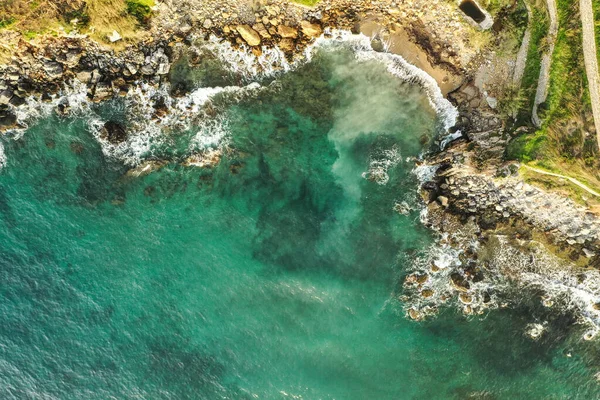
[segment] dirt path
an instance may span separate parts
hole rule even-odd
[[[547,4],[550,20],[550,24],[547,37],[548,48],[542,57],[540,72],[532,114],[532,121],[536,127],[541,127],[542,122],[538,115],[538,108],[540,104],[544,103],[547,99],[551,65],[552,61],[552,56],[558,31],[558,16],[556,0],[547,0]]]
[[[592,0],[580,0],[580,10],[583,32],[583,48],[586,73],[588,81],[592,108],[597,137],[597,144],[600,151],[600,85],[597,52],[595,37],[595,31],[594,14]]]
[[[591,189],[587,186],[576,179],[567,176],[549,172],[536,168],[525,165],[522,165],[522,167],[540,174],[552,176],[568,180],[569,181],[587,192],[597,197],[600,197],[600,193],[597,192]]]

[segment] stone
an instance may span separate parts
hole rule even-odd
[[[16,115],[12,112],[10,110],[2,111],[0,108],[0,127],[6,128],[7,127],[11,127],[15,125],[17,121]]]
[[[252,28],[259,33],[260,36],[264,39],[269,39],[272,37],[269,33],[267,29],[263,23],[258,23],[254,25],[253,24]]]
[[[138,71],[138,70],[137,66],[131,63],[126,63],[125,65],[126,69],[129,73],[131,75],[135,75]]]
[[[453,273],[450,278],[451,278],[451,282],[455,289],[462,292],[467,292],[470,288],[470,286],[468,282],[458,273]]]
[[[282,39],[278,44],[279,47],[282,51],[287,52],[292,52],[295,48],[295,42],[291,39]]]
[[[156,72],[159,75],[167,75],[170,69],[170,64],[167,62],[163,62],[158,65]]]
[[[322,33],[322,27],[318,24],[314,23],[310,23],[310,22],[305,20],[300,23],[301,30],[303,34],[304,35],[310,38],[314,38],[319,37]]]
[[[273,16],[277,16],[280,12],[280,8],[276,5],[269,5],[265,6],[265,10],[266,10],[268,15]]]
[[[208,19],[205,19],[203,25],[204,29],[210,29],[213,25],[213,24],[212,20]]]
[[[586,248],[583,248],[583,252],[586,258],[593,258],[595,255],[596,254],[592,251]]]
[[[10,102],[9,103],[14,106],[17,107],[25,103],[25,100],[21,97],[17,95],[14,95],[10,100]]]
[[[297,38],[298,34],[298,30],[295,28],[284,25],[278,25],[277,30],[278,34],[283,38],[288,38],[293,39]]]
[[[77,65],[79,62],[81,58],[81,54],[79,50],[72,50],[66,53],[66,64],[72,67]]]
[[[459,300],[464,304],[471,304],[473,300],[472,296],[470,294],[466,293],[462,293],[460,294],[459,295]]]
[[[50,79],[52,79],[57,78],[62,76],[63,70],[62,64],[52,61],[47,61],[43,63],[43,68]]]
[[[76,74],[76,79],[85,84],[87,84],[91,81],[92,77],[92,72],[90,71],[81,71]]]
[[[13,95],[12,91],[8,90],[3,90],[5,91],[0,92],[0,105],[5,105],[9,104],[10,100],[13,96]]]
[[[408,311],[408,313],[411,319],[417,321],[422,319],[422,317],[420,313],[416,310],[414,308],[410,308]]]
[[[429,298],[433,296],[434,292],[433,290],[429,289],[425,289],[421,292],[421,296],[424,298]]]
[[[108,37],[109,41],[112,43],[119,41],[123,38],[121,36],[116,30],[113,30],[112,34]]]
[[[105,82],[101,82],[96,85],[96,86],[94,94],[94,100],[97,101],[101,101],[111,97],[113,94],[112,86],[109,84]]]
[[[259,33],[257,32],[248,25],[238,25],[236,28],[237,32],[241,35],[242,39],[250,46],[257,46],[261,44],[261,39]]]
[[[222,156],[222,152],[218,149],[213,150],[209,150],[205,152],[193,155],[186,159],[183,164],[186,166],[190,166],[202,168],[210,168],[214,167],[219,164]]]
[[[438,198],[437,199],[441,206],[446,207],[448,207],[448,203],[449,201],[447,197],[443,196],[438,196]]]
[[[112,144],[118,144],[124,142],[127,138],[127,134],[124,126],[118,122],[112,121],[107,121],[104,125],[100,133],[100,137],[105,140],[106,140]]]
[[[127,171],[126,176],[131,177],[135,177],[135,178],[147,175],[162,168],[167,163],[163,161],[157,161],[149,160],[151,161],[146,161],[142,163],[136,167],[131,169]]]
[[[144,64],[141,69],[141,73],[144,75],[154,75],[155,71],[151,64]]]
[[[371,40],[371,47],[374,51],[379,52],[383,52],[385,51],[385,47],[384,44],[380,38],[375,38]]]

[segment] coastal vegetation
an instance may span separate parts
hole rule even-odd
[[[582,31],[578,3],[570,0],[557,0],[559,29],[552,58],[548,95],[547,101],[540,106],[540,115],[544,123],[539,129],[535,128],[529,120],[540,69],[540,58],[547,43],[548,18],[543,6],[536,4],[532,10],[532,36],[526,69],[522,84],[521,91],[527,99],[520,111],[513,128],[525,127],[525,133],[519,134],[511,141],[507,148],[507,158],[529,163],[545,170],[574,178],[597,190],[600,186],[600,175],[598,171],[600,159],[597,148],[589,94],[584,67],[582,41]],[[565,191],[564,182],[557,183],[558,179],[547,175],[541,176],[530,171],[523,177],[546,188],[560,187],[560,191]],[[580,194],[578,189],[571,187],[568,194],[576,200],[588,199],[587,203],[597,204],[598,200]]]
[[[292,0],[295,1],[297,3],[309,6],[313,6],[317,4],[320,1],[318,0]]]
[[[140,27],[148,23],[154,4],[154,0],[44,0],[38,1],[16,0],[9,0],[0,4],[0,29],[10,29],[20,33],[27,39],[32,39],[41,34],[57,34],[61,32],[70,32],[76,29],[80,32],[88,34],[94,39],[104,43],[110,43],[109,38],[113,31],[117,31],[126,42],[134,39],[139,39]],[[117,48],[122,43],[116,43]]]

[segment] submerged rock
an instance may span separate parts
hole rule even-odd
[[[112,121],[107,121],[104,125],[100,133],[100,137],[105,140],[106,140],[112,144],[118,144],[124,142],[127,138],[127,134],[124,126],[118,122]]]
[[[193,155],[187,158],[183,164],[186,166],[190,166],[202,168],[210,168],[214,167],[219,164],[222,156],[221,150],[217,149],[213,150],[209,150],[205,152]]]
[[[526,332],[527,336],[534,340],[536,340],[540,338],[544,332],[546,328],[541,324],[536,323],[532,324],[528,324]]]
[[[128,171],[127,170],[126,176],[133,177],[138,177],[147,175],[162,168],[167,162],[161,161],[150,160],[152,161],[147,161]]]

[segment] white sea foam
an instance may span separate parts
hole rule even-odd
[[[386,185],[389,181],[389,177],[388,173],[389,169],[397,165],[402,161],[402,157],[400,151],[397,146],[393,146],[392,148],[381,151],[381,153],[371,158],[368,171],[364,172],[362,175],[363,178],[373,181],[380,185]]]
[[[87,86],[75,81],[63,87],[62,91],[45,103],[34,97],[27,98],[24,105],[15,108],[18,124],[25,128],[14,130],[13,134],[18,137],[32,123],[51,114],[61,105],[68,106],[67,114],[86,118],[89,127],[101,144],[105,155],[116,158],[129,165],[136,165],[148,156],[166,140],[165,132],[189,129],[193,126],[200,126],[199,130],[190,146],[196,148],[202,142],[214,147],[216,138],[222,139],[227,136],[225,126],[218,130],[215,123],[202,127],[200,110],[213,97],[222,93],[246,93],[254,91],[260,86],[255,82],[242,87],[234,86],[228,87],[200,88],[180,98],[173,98],[168,93],[168,84],[158,88],[142,83],[136,84],[125,97],[124,101],[129,133],[127,142],[116,145],[110,144],[99,136],[104,122],[103,118],[95,112],[87,96]],[[310,61],[316,49],[339,46],[349,46],[355,53],[359,61],[377,60],[387,65],[388,70],[400,79],[421,85],[426,92],[433,107],[438,113],[445,129],[453,125],[456,118],[456,111],[442,95],[433,78],[407,62],[399,56],[388,53],[378,53],[372,50],[369,38],[363,35],[354,35],[346,31],[328,31],[307,48],[302,56],[291,62],[280,49],[263,47],[261,56],[256,56],[248,49],[235,49],[228,42],[212,37],[203,44],[233,71],[245,77],[248,81],[287,72],[306,62]],[[157,97],[162,99],[162,107],[168,111],[157,117],[155,107]],[[199,139],[206,133],[210,139]]]
[[[55,95],[47,102],[33,96],[26,99],[25,104],[15,108],[18,123],[22,128],[12,130],[13,136],[17,138],[24,133],[27,127],[39,119],[49,116],[61,106],[66,107],[66,114],[85,120],[90,130],[101,145],[103,153],[108,157],[117,159],[127,165],[135,166],[147,158],[153,156],[156,149],[167,143],[171,132],[192,129],[198,129],[191,147],[197,148],[203,143],[214,148],[226,135],[225,120],[222,116],[217,119],[223,127],[217,130],[216,122],[201,112],[202,108],[219,94],[235,97],[234,101],[253,95],[262,87],[255,82],[243,87],[236,86],[199,88],[182,97],[170,97],[168,84],[157,87],[144,83],[139,83],[133,86],[121,101],[115,101],[111,112],[125,116],[128,133],[128,139],[124,143],[113,144],[102,138],[101,131],[107,119],[95,111],[94,104],[88,99],[86,86],[77,81],[64,86],[62,91]],[[164,112],[157,116],[157,107],[159,103]],[[207,137],[202,139],[204,133]]]
[[[211,49],[231,70],[242,75],[248,79],[254,79],[258,77],[273,76],[283,72],[287,72],[312,59],[316,50],[346,46],[353,50],[359,61],[366,61],[375,60],[384,64],[390,73],[404,81],[421,86],[426,93],[432,107],[436,111],[445,131],[455,125],[458,114],[457,110],[443,95],[435,79],[422,70],[411,64],[399,55],[386,52],[376,52],[371,46],[371,39],[363,34],[353,34],[348,31],[327,29],[315,42],[307,47],[304,52],[293,61],[288,61],[280,49],[263,47],[261,55],[257,56],[252,53],[248,47],[242,45],[240,49],[235,49],[227,42],[212,36],[208,43]]]
[[[417,286],[411,283],[405,284],[405,301],[404,306],[407,311],[412,309],[426,315],[425,310],[434,310],[443,305],[453,305],[461,309],[466,315],[481,314],[487,310],[517,304],[532,296],[539,296],[540,305],[558,312],[568,312],[575,316],[580,324],[588,329],[582,337],[588,340],[596,338],[600,330],[600,272],[595,270],[584,270],[551,254],[539,243],[529,242],[526,251],[520,249],[506,237],[501,235],[493,235],[485,247],[485,251],[476,262],[476,267],[480,269],[483,275],[483,280],[476,282],[470,279],[467,291],[453,284],[452,273],[464,276],[467,266],[461,259],[462,251],[449,244],[451,242],[469,243],[473,251],[477,251],[480,246],[478,242],[470,239],[469,227],[465,227],[465,233],[459,227],[452,235],[444,234],[439,242],[430,247],[424,256],[416,259],[411,268],[411,272],[419,274],[428,273],[427,281]],[[431,290],[433,294],[428,297],[423,297],[422,292],[427,289]],[[530,325],[524,333],[529,335],[534,326]],[[534,333],[541,333],[538,328]],[[532,325],[540,322],[532,321]]]
[[[261,55],[257,56],[251,52],[251,49],[246,46],[242,46],[238,49],[234,48],[229,42],[211,35],[208,41],[202,45],[214,53],[219,59],[226,66],[232,71],[243,76],[248,79],[253,79],[271,76],[280,73],[284,73],[293,69],[303,61],[300,60],[289,62],[283,51],[277,47],[272,47],[262,46],[261,51]]]
[[[2,142],[0,142],[0,169],[1,169],[6,165],[7,161],[4,149],[4,146]]]
[[[411,172],[417,177],[418,181],[422,184],[426,182],[431,181],[434,177],[436,173],[440,166],[435,165],[431,165],[423,164],[415,167]]]

